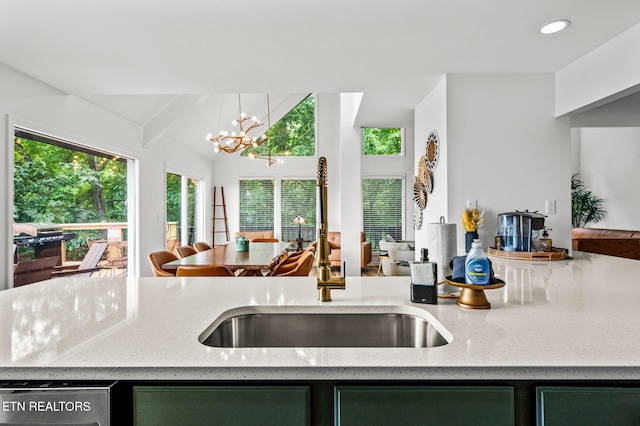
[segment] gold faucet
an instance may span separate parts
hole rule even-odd
[[[327,237],[328,224],[327,221],[327,203],[328,199],[327,190],[327,162],[325,157],[320,157],[317,168],[317,177],[318,199],[320,204],[319,211],[320,217],[319,234],[317,246],[318,247],[317,270],[318,277],[317,282],[317,287],[319,291],[319,300],[323,302],[327,302],[331,301],[331,289],[342,290],[346,289],[346,281],[345,277],[331,277],[330,263],[329,258],[330,249]]]

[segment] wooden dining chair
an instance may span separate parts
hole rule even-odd
[[[312,269],[315,255],[315,251],[310,250],[303,253],[295,262],[291,263],[286,262],[278,266],[269,276],[308,276]]]
[[[251,239],[250,242],[268,242],[275,243],[280,241],[276,238],[253,238],[255,239]]]
[[[236,276],[227,266],[221,265],[186,265],[178,267],[176,276]]]
[[[195,242],[193,246],[196,251],[199,252],[212,249],[212,247],[208,244],[204,242]]]
[[[294,252],[295,253],[290,253],[287,260],[288,262],[297,261],[300,256],[307,252],[311,252],[315,254],[316,250],[316,246],[314,245],[309,245],[309,246],[304,249],[305,250]]]
[[[161,269],[164,264],[178,259],[178,257],[172,253],[168,251],[159,251],[148,254],[148,258],[152,268],[152,271],[155,277],[173,277],[176,275],[170,271],[165,270]]]
[[[184,245],[176,248],[176,252],[179,258],[183,258],[192,255],[196,254],[198,251],[194,248],[190,246],[186,245]]]

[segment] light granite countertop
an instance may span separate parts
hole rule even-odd
[[[460,309],[452,299],[440,299],[438,306],[410,302],[410,277],[348,277],[346,290],[332,291],[333,302],[319,303],[315,277],[250,278],[66,278],[0,291],[0,380],[310,380],[419,379],[423,380],[614,379],[640,379],[640,261],[576,252],[573,259],[558,261],[531,261],[492,259],[496,274],[507,282],[506,287],[484,291],[492,306],[489,310]],[[354,310],[396,310],[432,317],[444,327],[451,343],[437,348],[212,348],[199,343],[198,336],[216,319],[231,309],[246,307],[281,306],[294,310],[317,309]]]

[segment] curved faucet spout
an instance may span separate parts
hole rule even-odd
[[[317,168],[317,184],[318,192],[317,197],[319,205],[319,211],[320,219],[319,224],[317,249],[318,247],[317,270],[318,275],[317,284],[319,291],[319,299],[324,302],[331,301],[331,289],[346,289],[346,281],[345,277],[331,277],[330,263],[329,259],[330,249],[327,238],[328,222],[328,211],[327,206],[328,202],[327,181],[327,161],[325,157],[320,157]]]

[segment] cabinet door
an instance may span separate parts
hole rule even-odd
[[[590,424],[615,425],[627,425],[640,424],[640,389],[634,388],[580,387],[536,387],[537,399],[537,424],[546,426],[575,424],[586,425]]]
[[[309,388],[305,386],[289,386],[283,387],[271,386],[139,386],[134,388],[134,417],[136,426],[209,425],[213,424],[246,426],[271,424],[284,425],[309,425]]]
[[[340,386],[335,388],[335,425],[342,425],[448,425],[488,425],[493,426],[514,424],[514,392],[512,387],[452,386]]]

